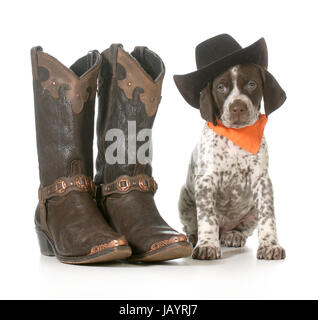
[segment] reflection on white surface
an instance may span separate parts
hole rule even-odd
[[[315,291],[305,291],[309,280],[312,285],[318,284],[317,279],[310,276],[317,266],[306,262],[306,272],[301,273],[300,270],[304,268],[303,262],[287,250],[287,261],[257,261],[256,256],[256,246],[248,247],[240,249],[223,248],[223,259],[215,261],[199,261],[188,258],[154,264],[134,264],[123,262],[86,266],[76,266],[63,264],[53,257],[43,257],[34,252],[32,259],[28,259],[28,263],[12,266],[16,269],[14,279],[6,278],[2,279],[2,289],[4,284],[6,292],[1,289],[1,297],[11,298],[70,299],[226,299],[255,299],[262,298],[266,299],[285,298],[311,298],[316,295]],[[6,268],[10,268],[9,264]]]

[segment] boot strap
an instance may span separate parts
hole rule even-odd
[[[67,194],[72,191],[89,192],[93,196],[95,196],[95,185],[92,179],[82,174],[69,177],[63,177],[58,179],[51,185],[44,187],[40,187],[38,192],[39,200],[43,201],[56,196],[63,196]]]
[[[134,190],[144,192],[150,192],[155,193],[158,187],[157,184],[153,178],[148,176],[149,175],[142,174],[131,177],[131,176],[123,175],[119,177],[114,181],[108,184],[100,184],[100,196],[105,197],[115,193],[124,194],[128,193]]]

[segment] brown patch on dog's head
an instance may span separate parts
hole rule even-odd
[[[285,101],[287,97],[286,94],[272,74],[265,69],[264,67],[258,66],[261,76],[263,84],[263,90],[264,106],[265,112],[267,116],[271,113],[279,108]]]
[[[216,120],[217,116],[219,119],[220,115],[220,110],[214,100],[213,94],[212,93],[212,89],[211,82],[209,82],[205,88],[201,91],[200,96],[200,111],[202,118],[206,120],[207,121],[212,122],[215,126],[216,124]]]
[[[219,118],[223,123],[227,127],[239,128],[252,125],[256,122],[259,117],[261,100],[263,96],[265,112],[267,116],[281,106],[286,98],[285,93],[272,75],[263,67],[253,64],[247,64],[234,66],[211,81],[207,85],[202,91],[200,97],[200,109],[201,115],[206,121],[213,122],[216,126],[216,118]]]

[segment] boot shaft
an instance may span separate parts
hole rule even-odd
[[[31,52],[33,79],[36,134],[41,186],[51,185],[58,178],[82,173],[88,176],[93,177],[93,155],[94,111],[97,78],[101,63],[101,56],[96,50],[78,60],[68,69],[56,59],[43,51],[41,47],[34,47]]]
[[[164,65],[160,57],[146,47],[136,47],[131,54],[124,51],[121,45],[115,44],[102,53],[103,61],[98,83],[99,110],[97,124],[98,154],[96,164],[97,173],[95,179],[98,184],[111,182],[121,175],[134,176],[138,174],[146,174],[151,177],[151,131],[161,97],[161,91],[165,70]],[[149,147],[145,154],[147,159],[140,159],[138,149],[141,153]]]

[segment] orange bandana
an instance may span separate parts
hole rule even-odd
[[[214,126],[212,122],[207,122],[208,127],[216,133],[227,138],[240,147],[245,150],[255,155],[259,150],[263,135],[265,126],[267,122],[267,116],[261,113],[260,117],[256,123],[251,126],[246,127],[238,129],[225,127],[217,118],[217,126]]]

